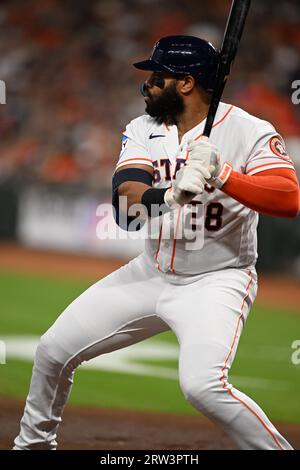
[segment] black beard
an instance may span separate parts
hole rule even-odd
[[[179,94],[176,89],[176,85],[177,84],[173,83],[163,90],[160,96],[156,98],[149,97],[149,101],[148,101],[145,109],[146,113],[150,115],[159,124],[166,122],[170,124],[176,124],[177,117],[183,113],[185,109],[183,98]]]

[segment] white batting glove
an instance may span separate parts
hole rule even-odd
[[[207,169],[208,169],[211,175],[206,181],[212,186],[219,189],[223,186],[228,179],[231,173],[232,169],[231,163],[227,162],[221,165],[220,158],[220,154],[218,148],[214,145],[210,143],[207,137],[203,136],[198,140],[190,142],[188,148],[189,155],[187,165],[199,165],[200,162]]]
[[[180,207],[191,202],[195,196],[203,193],[206,182],[206,179],[211,177],[211,173],[200,163],[192,165],[186,165],[179,170],[176,175],[176,179],[172,186],[165,194],[164,199],[167,206],[172,209]]]
[[[192,165],[201,163],[202,165],[210,171],[214,171],[216,166],[220,159],[219,155],[219,151],[217,147],[209,142],[208,137],[202,136],[201,138],[195,141],[190,141],[187,148],[188,152],[188,157],[187,164]]]

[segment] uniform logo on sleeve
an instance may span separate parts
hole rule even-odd
[[[126,146],[128,141],[128,137],[124,134],[122,136],[121,147],[122,152],[124,150]]]
[[[273,153],[277,156],[286,160],[290,161],[290,159],[287,153],[283,140],[278,136],[275,137],[271,138],[270,143],[270,148]]]
[[[120,156],[122,155],[126,148],[128,140],[128,138],[124,133],[122,136],[121,145],[121,149]]]

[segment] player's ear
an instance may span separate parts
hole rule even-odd
[[[180,77],[177,82],[178,89],[181,93],[185,95],[191,92],[196,85],[196,82],[193,76],[191,75],[185,75],[181,77]]]

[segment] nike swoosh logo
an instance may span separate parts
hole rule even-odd
[[[150,134],[149,139],[157,138],[161,137],[165,137],[165,135],[154,135],[152,132],[151,135]]]

